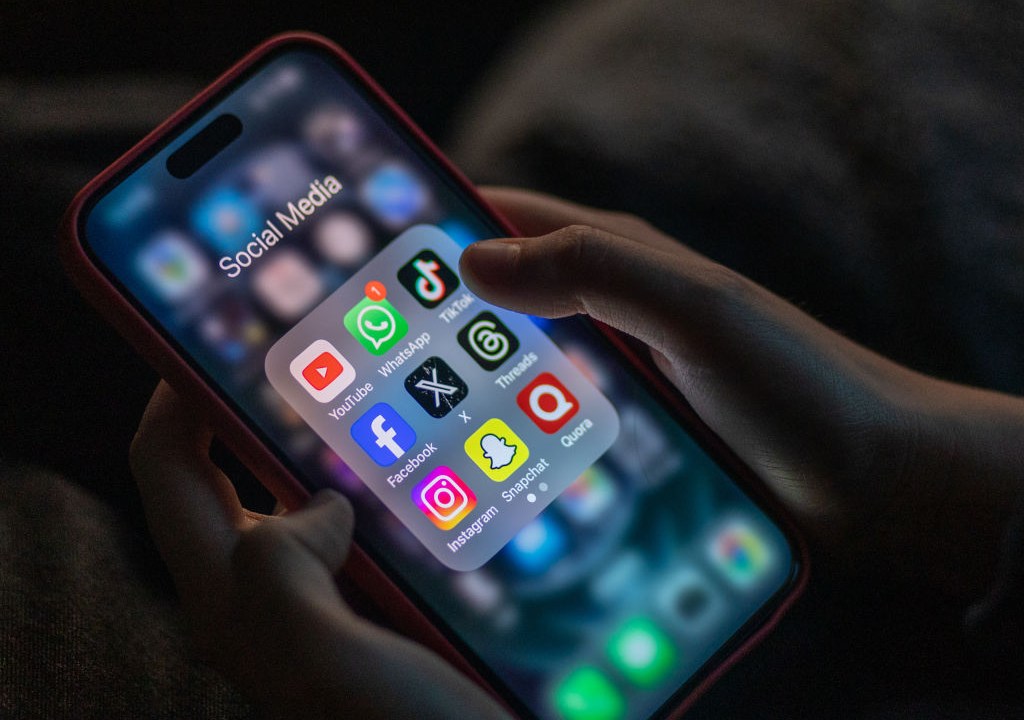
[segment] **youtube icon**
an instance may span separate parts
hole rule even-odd
[[[355,380],[355,370],[343,355],[327,340],[319,339],[311,344],[290,363],[291,374],[313,398],[322,403],[331,401]]]
[[[341,375],[343,371],[343,366],[338,358],[328,352],[324,352],[306,367],[302,372],[304,378],[318,391],[323,390]]]

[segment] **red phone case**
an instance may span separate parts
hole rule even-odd
[[[345,51],[325,37],[305,32],[290,32],[272,37],[255,48],[91,181],[75,197],[62,219],[59,234],[59,254],[65,269],[83,295],[187,401],[201,408],[220,438],[287,508],[301,507],[310,494],[238,416],[157,331],[88,256],[81,239],[82,212],[93,197],[102,194],[111,180],[184,123],[191,115],[268,54],[286,45],[303,44],[327,52],[353,72],[376,98],[389,109],[428,154],[455,179],[461,190],[487,211],[509,235],[516,235],[515,228],[483,199],[467,179],[461,174],[404,112]],[[673,403],[674,409],[693,423],[687,430],[710,446],[748,493],[755,497],[789,538],[797,563],[797,574],[787,593],[758,628],[675,705],[666,717],[678,718],[729,668],[767,635],[805,589],[809,568],[807,547],[791,521],[754,475],[710,429],[706,428],[681,396],[615,331],[598,323],[601,330],[660,392]],[[433,649],[508,707],[508,703],[447,638],[359,546],[354,544],[344,571],[386,612],[394,627]]]

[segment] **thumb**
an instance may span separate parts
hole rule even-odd
[[[235,570],[243,577],[266,579],[276,577],[289,578],[300,574],[309,581],[314,578],[327,579],[342,567],[348,555],[354,522],[352,506],[342,495],[330,490],[322,490],[316,494],[304,508],[281,516],[270,517],[241,534],[233,555]]]

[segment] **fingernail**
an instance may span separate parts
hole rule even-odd
[[[464,253],[463,260],[466,269],[479,281],[485,284],[495,286],[505,285],[513,280],[516,270],[516,264],[520,250],[520,245],[519,241],[499,239],[480,241],[468,247]]]

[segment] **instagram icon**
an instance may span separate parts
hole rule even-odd
[[[446,466],[441,466],[435,469],[412,490],[412,500],[427,517],[440,529],[449,530],[456,526],[476,505],[476,497],[472,491],[456,473]]]

